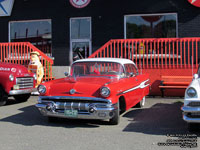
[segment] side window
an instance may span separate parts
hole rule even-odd
[[[133,72],[133,76],[134,76],[138,75],[138,71],[136,67],[132,64],[125,64],[126,76],[129,77],[131,72],[132,74]]]
[[[131,65],[133,66],[133,70],[134,74],[138,75],[139,74],[138,70],[135,65]]]
[[[124,65],[125,69],[125,76],[128,77],[130,73],[129,66],[130,65],[126,64]]]

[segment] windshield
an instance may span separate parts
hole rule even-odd
[[[103,76],[116,77],[120,77],[124,76],[124,70],[122,65],[118,63],[110,62],[77,62],[79,63],[74,63],[72,66],[71,72],[71,76]]]

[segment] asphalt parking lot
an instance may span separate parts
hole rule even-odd
[[[115,126],[109,125],[106,121],[86,120],[76,120],[60,119],[54,123],[49,123],[46,118],[41,115],[34,105],[37,103],[37,96],[32,96],[26,103],[16,103],[11,97],[9,102],[6,106],[0,107],[0,150],[48,150],[52,149],[63,150],[112,150],[110,149],[119,150],[132,150],[136,149],[138,150],[142,149],[146,150],[153,149],[186,149],[188,148],[183,148],[177,145],[166,145],[167,142],[176,143],[184,139],[193,139],[192,145],[197,144],[197,147],[191,149],[199,149],[200,143],[199,135],[200,131],[196,131],[195,133],[188,133],[187,124],[182,119],[182,113],[180,109],[183,104],[183,98],[162,98],[158,97],[154,98],[150,97],[146,98],[146,104],[144,108],[140,109],[133,108],[127,112],[121,115],[121,121],[119,125]],[[158,146],[163,143],[166,146]],[[198,142],[194,142],[193,138]]]

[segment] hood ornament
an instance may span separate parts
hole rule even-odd
[[[75,89],[71,89],[70,92],[70,94],[75,94],[76,90]]]

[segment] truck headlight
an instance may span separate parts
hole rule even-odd
[[[100,92],[101,96],[106,97],[108,97],[110,94],[110,89],[107,87],[102,87],[100,90]]]
[[[14,81],[14,77],[11,73],[9,76],[9,80],[12,81]]]
[[[187,89],[187,95],[190,97],[195,97],[197,94],[196,90],[192,87],[191,87]]]
[[[45,94],[46,92],[46,87],[43,85],[39,85],[37,89],[40,94]]]

